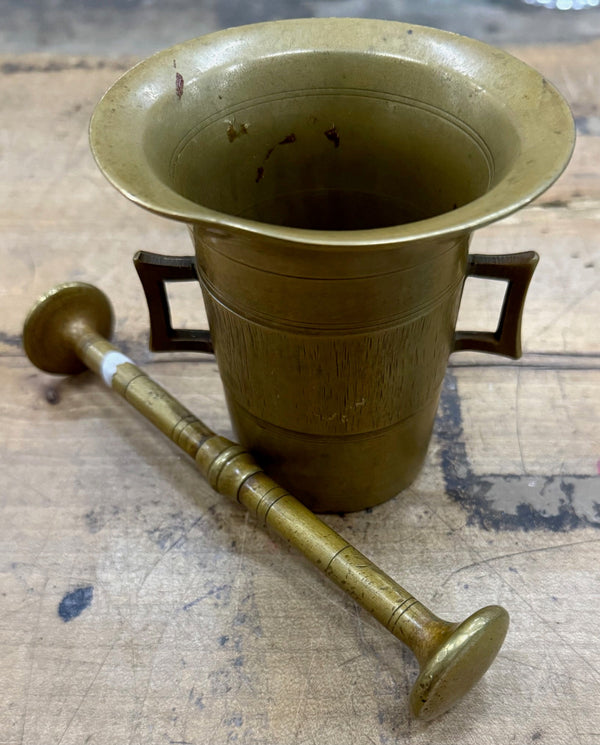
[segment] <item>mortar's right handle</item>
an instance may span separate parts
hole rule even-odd
[[[532,250],[515,254],[497,255],[471,254],[469,258],[467,276],[503,280],[507,282],[507,286],[498,325],[495,331],[456,331],[453,351],[471,350],[498,354],[516,359],[521,356],[521,325],[525,299],[532,276],[539,260],[538,254]]]

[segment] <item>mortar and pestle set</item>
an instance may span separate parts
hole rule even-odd
[[[383,21],[351,19],[300,19],[233,28],[180,44],[138,64],[113,85],[97,106],[90,127],[91,149],[104,175],[129,199],[155,213],[190,225],[195,256],[172,257],[138,252],[134,260],[149,303],[152,350],[196,350],[216,357],[233,426],[240,444],[217,435],[108,342],[113,322],[109,301],[97,288],[76,282],[57,286],[37,302],[25,322],[23,342],[30,361],[46,372],[71,375],[90,367],[193,459],[213,488],[243,504],[265,526],[287,539],[414,652],[421,669],[411,694],[411,713],[426,720],[444,712],[480,679],[500,649],[508,627],[508,613],[499,606],[485,606],[460,624],[440,620],[313,513],[362,510],[389,499],[412,483],[425,459],[449,354],[466,349],[519,358],[521,319],[526,292],[539,257],[533,252],[499,255],[468,254],[472,232],[521,208],[546,190],[567,166],[575,138],[572,117],[563,97],[538,73],[504,52],[470,39],[434,29]],[[464,281],[468,276],[504,280],[506,290],[497,328],[488,332],[455,330]],[[200,282],[210,330],[175,329],[171,322],[165,283],[186,280]]]

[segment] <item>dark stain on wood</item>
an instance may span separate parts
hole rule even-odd
[[[4,332],[0,332],[0,344],[4,344],[12,348],[22,349],[22,336],[15,334],[9,334]]]
[[[598,516],[598,520],[592,519],[590,514],[581,510],[588,489],[583,484],[591,479],[600,480],[598,476],[578,474],[562,474],[543,476],[528,474],[478,474],[474,472],[467,453],[460,398],[458,393],[456,377],[450,369],[446,375],[441,393],[439,410],[434,429],[435,435],[440,443],[440,455],[446,494],[461,505],[469,515],[468,522],[490,531],[521,531],[544,530],[555,532],[565,532],[585,527],[600,528],[600,502],[594,502],[589,506],[591,512]],[[504,510],[499,500],[508,486],[511,493],[523,494],[523,501]],[[538,506],[535,499],[541,503],[547,502],[546,496],[556,494],[556,509],[552,512]]]
[[[89,71],[106,69],[120,71],[125,71],[129,69],[133,63],[133,59],[128,61],[106,60],[90,60],[83,58],[78,59],[41,61],[33,63],[22,61],[11,61],[3,62],[0,66],[0,73],[7,75],[14,74],[41,73],[51,73],[62,72],[68,70],[82,70]]]
[[[46,400],[49,404],[54,405],[58,404],[60,400],[60,395],[56,387],[52,386],[48,386],[45,392],[45,396]]]
[[[93,586],[85,586],[77,589],[64,595],[58,607],[58,614],[65,623],[70,621],[78,616],[91,604],[93,597]]]

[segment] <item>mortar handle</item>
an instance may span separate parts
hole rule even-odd
[[[455,334],[453,351],[471,350],[492,353],[517,359],[522,355],[521,340],[521,325],[525,299],[532,276],[539,260],[539,255],[533,251],[512,254],[496,255],[470,254],[466,276],[503,280],[508,282],[496,331],[457,331]]]
[[[149,346],[152,351],[193,351],[213,354],[214,352],[209,330],[172,328],[171,313],[165,282],[198,280],[194,256],[170,256],[143,251],[138,251],[135,255],[133,261],[146,297],[150,319],[150,339]]]

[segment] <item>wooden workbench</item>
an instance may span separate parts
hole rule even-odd
[[[366,513],[330,517],[326,520],[440,615],[457,621],[487,603],[501,603],[511,612],[512,628],[499,658],[479,686],[451,712],[427,725],[408,717],[407,694],[418,670],[411,653],[288,547],[257,528],[241,509],[213,493],[184,458],[90,374],[61,380],[38,372],[25,358],[20,345],[21,324],[33,300],[55,283],[76,279],[96,283],[111,296],[117,318],[116,343],[218,431],[230,432],[215,362],[187,355],[153,356],[147,350],[147,312],[130,257],[139,249],[190,254],[186,228],[143,212],[116,193],[99,174],[87,147],[87,126],[94,103],[131,61],[34,56],[0,58],[0,205],[2,288],[0,339],[1,418],[0,613],[0,745],[137,744],[158,745],[430,743],[537,743],[600,744],[600,236],[600,44],[513,50],[559,86],[572,105],[580,134],[575,155],[564,177],[534,205],[476,235],[472,249],[482,253],[537,249],[542,257],[528,297],[523,333],[525,353],[518,363],[478,355],[456,355],[451,359],[427,464],[417,482],[401,496]],[[500,302],[493,287],[469,280],[463,304],[462,326],[492,325]],[[189,286],[174,295],[176,317],[201,322],[199,289]]]

